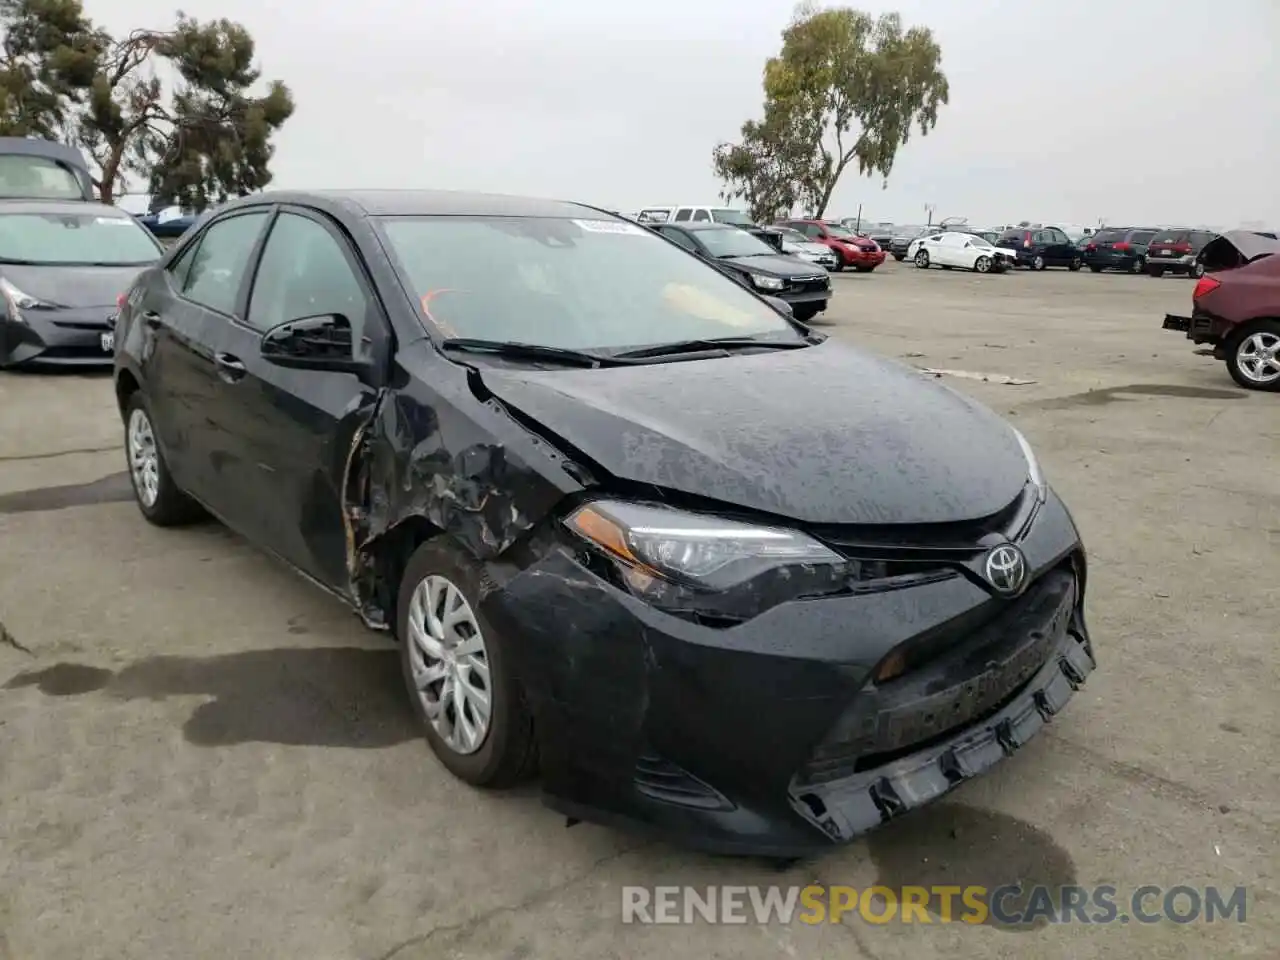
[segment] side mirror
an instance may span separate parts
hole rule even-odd
[[[791,304],[781,298],[770,296],[762,297],[772,306],[781,313],[789,317],[794,317],[794,312]]]
[[[371,367],[368,363],[354,358],[354,335],[349,319],[342,314],[327,314],[295,319],[269,330],[263,337],[260,344],[260,353],[264,359],[278,366],[294,369],[353,373],[363,377],[369,374]]]

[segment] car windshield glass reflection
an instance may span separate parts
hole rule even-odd
[[[144,265],[158,260],[162,250],[148,232],[130,216],[59,213],[0,214],[0,261],[46,265]]]
[[[794,340],[801,337],[776,311],[723,274],[639,226],[619,221],[460,216],[384,217],[381,225],[422,306],[424,317],[446,336],[525,343],[580,350],[613,350],[683,340],[768,335]],[[728,231],[769,252],[774,251],[742,231]]]

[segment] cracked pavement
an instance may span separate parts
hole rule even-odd
[[[247,956],[336,960],[695,958],[867,958],[871,960],[1270,957],[1280,954],[1280,780],[1275,757],[1280,710],[1275,621],[1280,551],[1280,397],[1244,393],[1181,336],[1159,329],[1163,314],[1187,309],[1188,281],[1056,272],[980,277],[890,264],[870,276],[840,275],[825,331],[921,366],[1035,380],[1018,386],[956,376],[948,381],[1011,417],[1037,449],[1048,477],[1073,509],[1091,555],[1090,620],[1101,668],[1045,733],[989,775],[852,846],[780,872],[765,863],[699,856],[585,823],[570,828],[539,803],[536,788],[481,794],[450,779],[415,733],[392,648],[341,606],[216,524],[169,532],[148,528],[128,499],[118,422],[107,377],[0,375],[0,925],[0,960]],[[984,884],[1019,882],[1054,884],[1248,886],[1247,924],[1072,925],[1010,929],[959,924],[874,925],[852,917],[837,925],[623,926],[622,886],[638,884]]]

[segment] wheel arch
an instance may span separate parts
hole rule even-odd
[[[122,369],[116,374],[114,386],[119,412],[123,415],[132,396],[141,389],[141,384],[138,378],[128,369]]]

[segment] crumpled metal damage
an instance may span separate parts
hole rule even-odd
[[[386,630],[395,614],[380,599],[385,593],[376,553],[380,539],[415,517],[454,539],[475,558],[487,561],[502,555],[569,493],[580,491],[585,474],[564,461],[558,451],[517,423],[495,399],[483,405],[485,423],[458,412],[459,407],[412,395],[413,384],[408,392],[384,387],[372,409],[368,423],[354,435],[347,461],[343,502],[347,541],[347,563],[351,595],[367,626]]]

